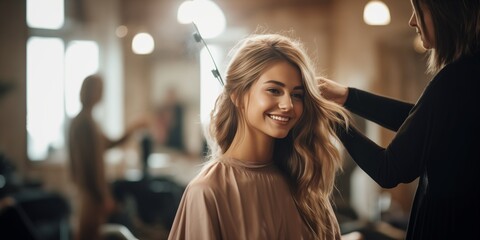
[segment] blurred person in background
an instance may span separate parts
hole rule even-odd
[[[125,133],[121,138],[114,140],[108,138],[102,131],[99,126],[95,121],[92,114],[95,106],[100,102],[103,92],[103,78],[99,75],[90,75],[84,79],[80,93],[80,99],[82,104],[82,108],[78,115],[71,122],[69,134],[69,146],[71,178],[77,189],[78,213],[77,225],[74,228],[74,240],[92,240],[101,239],[100,231],[101,225],[107,222],[108,218],[114,211],[116,207],[112,196],[110,187],[106,178],[104,156],[106,150],[125,142],[136,130],[147,126],[147,121],[141,117],[128,127]]]

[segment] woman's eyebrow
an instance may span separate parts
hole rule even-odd
[[[273,84],[283,87],[287,86],[282,82],[275,80],[267,80],[269,81],[265,81],[264,84],[272,83]],[[304,87],[300,85],[299,86],[295,86],[294,89],[295,90],[304,90]]]

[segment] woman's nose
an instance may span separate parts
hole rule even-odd
[[[410,18],[408,24],[409,22],[409,26],[414,27],[418,26],[417,25],[416,20],[416,16],[415,12],[412,12],[412,14]]]
[[[293,103],[291,97],[288,95],[284,95],[286,96],[282,96],[279,103],[279,108],[283,111],[288,111],[292,109],[293,107]]]

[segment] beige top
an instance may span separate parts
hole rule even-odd
[[[243,239],[253,240],[258,239],[308,239],[312,238],[307,226],[303,221],[297,209],[285,178],[274,164],[258,165],[246,164],[236,159],[221,159],[202,171],[195,179],[190,182],[185,191],[180,204],[168,240],[179,239],[224,239],[228,240]]]
[[[80,191],[87,194],[96,201],[100,203],[110,196],[108,188],[108,184],[106,178],[103,155],[106,149],[105,137],[89,113],[81,111],[72,121],[70,126],[69,139],[70,169],[72,180]]]

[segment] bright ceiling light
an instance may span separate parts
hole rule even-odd
[[[194,5],[195,5],[193,1],[184,1],[179,7],[177,13],[177,21],[182,24],[187,24],[192,22],[193,20],[193,16],[195,13],[194,9]]]
[[[369,2],[368,2],[364,9],[363,17],[366,24],[371,25],[387,25],[389,24],[391,19],[390,14],[390,12],[387,5],[383,2],[378,0],[373,0]]]
[[[221,34],[225,30],[226,26],[226,19],[224,14],[222,10],[213,1],[207,0],[196,0],[192,1],[186,1],[180,5],[177,14],[177,19],[180,23],[185,24],[195,22],[203,38],[207,39],[210,38],[214,38]]]
[[[154,49],[154,41],[153,37],[149,34],[144,32],[135,35],[132,41],[132,51],[136,54],[143,55],[152,53]]]

